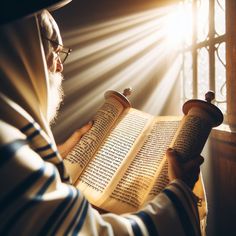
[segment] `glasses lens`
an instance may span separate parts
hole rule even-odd
[[[64,63],[71,51],[71,49],[65,48],[63,46],[63,50],[59,52],[59,56],[62,64],[63,63]]]
[[[53,48],[57,48],[59,44],[61,46],[62,50],[58,51],[57,53],[60,58],[61,63],[63,64],[72,50],[73,49],[67,48],[66,48],[60,44],[55,41],[52,40],[47,38],[44,38],[44,39],[49,41],[52,44]]]
[[[66,59],[67,55],[67,53],[61,51],[61,52],[58,53],[59,57],[60,57],[61,63],[64,63]]]

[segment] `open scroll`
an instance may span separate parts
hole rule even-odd
[[[105,100],[103,105],[99,108],[94,117],[94,126],[84,135],[80,141],[65,159],[65,164],[69,171],[74,185],[83,192],[91,204],[103,210],[118,213],[131,212],[136,211],[165,188],[169,181],[167,173],[168,168],[165,153],[168,147],[173,146],[178,152],[184,161],[195,156],[200,154],[210,132],[213,127],[219,125],[223,120],[222,114],[218,108],[213,105],[208,101],[194,100],[190,100],[183,105],[184,116],[160,116],[156,117],[131,107],[130,103],[125,95],[114,91],[109,91],[105,93]],[[128,93],[128,89],[124,93]]]

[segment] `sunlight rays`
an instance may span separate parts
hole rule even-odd
[[[71,130],[76,129],[90,119],[94,113],[103,102],[103,95],[106,90],[112,89],[122,92],[124,88],[132,87],[135,93],[131,95],[130,100],[135,102],[137,108],[155,115],[160,114],[173,86],[176,82],[177,77],[175,75],[179,75],[181,61],[177,56],[176,45],[174,46],[169,44],[167,29],[169,24],[167,19],[174,6],[154,9],[108,21],[82,28],[65,34],[66,45],[74,49],[65,66],[65,70],[66,78],[63,85],[65,90],[65,105],[59,118],[64,122],[59,122],[55,133],[60,132],[69,123]],[[173,110],[174,114],[179,109],[176,107]]]
[[[182,60],[181,56],[178,56],[174,61],[173,65],[171,67],[166,73],[152,94],[149,95],[149,98],[144,105],[142,110],[147,111],[154,111],[154,109],[157,114],[160,114],[164,107],[164,106],[168,106],[168,104],[166,104],[167,98],[171,96],[171,92],[178,78],[178,73],[180,72],[182,64]],[[180,106],[181,107],[180,101],[176,101],[176,106]]]
[[[107,37],[98,41],[93,40],[95,41],[95,42],[88,45],[84,46],[75,53],[74,54],[72,58],[71,56],[70,62],[72,62],[76,60],[83,59],[83,58],[99,52],[106,49],[117,45],[117,44],[124,43],[128,44],[129,41],[133,41],[139,38],[140,39],[147,37],[151,34],[155,34],[159,31],[160,25],[159,25],[155,23],[160,23],[160,20],[154,20],[154,21],[143,24],[138,26],[134,26],[134,27],[127,30],[127,29],[123,31],[110,35]]]
[[[143,24],[143,23],[152,21],[154,19],[160,19],[166,15],[170,9],[169,7],[164,7],[160,9],[154,9],[131,15],[127,16],[123,16],[122,18],[107,21],[90,26],[78,29],[73,31],[67,32],[64,33],[64,37],[63,37],[71,46],[75,46],[82,43],[99,38],[99,37],[103,37],[106,35],[111,34],[118,31],[124,31],[124,30],[129,28],[133,28],[137,25]]]
[[[75,84],[75,80],[78,80],[78,76],[79,78],[79,83],[80,87],[82,87],[91,82],[91,81],[100,77],[119,66],[125,63],[149,47],[153,44],[154,44],[158,41],[158,37],[160,37],[158,32],[154,32],[156,33],[149,35],[141,41],[136,42],[129,46],[128,46],[121,50],[111,55],[99,62],[94,65],[83,71],[80,71],[79,75],[71,78],[68,82],[68,86]],[[157,52],[161,57],[160,53],[155,50],[154,49],[152,54],[156,54]],[[73,89],[77,89],[72,87],[71,86],[71,92],[73,93]],[[150,58],[145,57],[148,59]],[[134,63],[136,63],[135,60]]]
[[[148,11],[144,14],[135,14],[135,16],[130,16],[123,19],[116,20],[111,23],[102,24],[98,26],[98,33],[95,32],[96,26],[91,27],[88,29],[82,29],[83,35],[86,38],[85,32],[88,32],[87,38],[92,42],[87,44],[87,45],[74,50],[66,66],[67,73],[70,79],[66,81],[66,87],[68,87],[71,93],[75,93],[79,87],[81,89],[99,78],[103,77],[118,68],[127,71],[126,69],[132,61],[139,68],[135,60],[139,60],[139,57],[144,57],[148,65],[152,57],[151,55],[158,55],[158,58],[162,58],[162,48],[164,47],[163,40],[165,36],[166,27],[162,24],[165,20],[165,13],[167,13],[168,8],[162,8],[163,12],[159,9]],[[99,40],[95,37],[104,35],[109,32],[116,32],[108,37]],[[79,35],[77,39],[76,35],[68,41],[74,44],[72,41],[79,41],[82,39]],[[154,50],[155,45],[160,45],[160,51]],[[165,54],[167,54],[171,48],[165,47]],[[149,53],[150,57],[144,56]],[[152,49],[152,53],[148,52]],[[106,25],[108,29],[105,28]]]
[[[164,23],[166,27],[165,27],[167,42],[168,45],[174,47],[182,46],[187,43],[190,44],[192,39],[192,28],[193,24],[192,19],[192,6],[190,1],[180,2],[175,8],[170,9],[170,11],[166,17],[165,21]]]

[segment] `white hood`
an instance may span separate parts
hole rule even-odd
[[[48,92],[49,82],[47,68],[37,21],[36,17],[29,18],[26,18],[13,23],[2,26],[0,26],[0,50],[1,54],[0,59],[0,89],[1,99],[4,99],[9,105],[13,106],[20,115],[27,116],[22,110],[17,110],[17,105],[25,110],[41,127],[46,133],[51,136],[51,132],[49,127],[48,114]],[[1,117],[8,121],[17,122],[14,117],[8,117],[8,114],[3,112],[4,108],[1,105]]]

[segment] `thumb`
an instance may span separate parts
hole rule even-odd
[[[93,125],[93,121],[90,121],[89,123],[85,125],[81,128],[75,131],[67,141],[69,141],[69,140],[73,142],[73,141],[78,142],[84,134],[88,132],[92,126]]]
[[[93,124],[93,122],[91,120],[89,123],[85,125],[81,128],[75,131],[63,144],[59,145],[58,144],[58,149],[63,159],[64,158],[68,155],[68,154],[80,140],[84,134],[88,132],[92,126]]]
[[[166,152],[166,156],[168,160],[168,162],[173,163],[175,163],[177,160],[177,154],[175,150],[171,148],[168,148]]]
[[[171,148],[168,148],[166,152],[166,156],[168,161],[168,174],[170,181],[171,181],[177,178],[181,178],[182,174],[181,166],[178,160],[178,156],[175,150]]]
[[[185,169],[193,169],[193,170],[200,167],[200,165],[204,162],[204,158],[200,155],[195,158],[190,160],[188,160],[185,164],[184,162]]]

